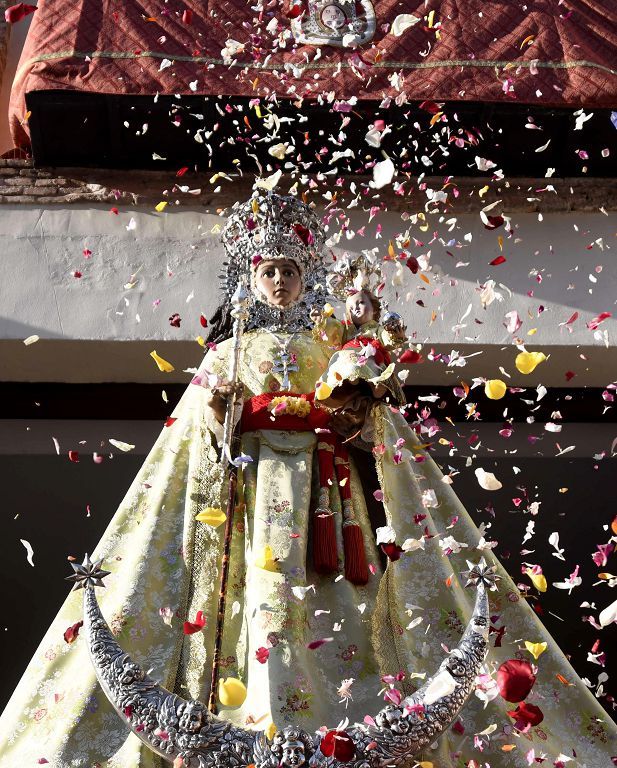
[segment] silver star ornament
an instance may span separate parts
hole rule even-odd
[[[104,587],[103,578],[112,572],[101,569],[102,559],[92,563],[87,552],[84,557],[83,564],[70,563],[75,573],[65,579],[74,582],[73,591],[88,587]]]
[[[477,587],[480,582],[488,589],[492,591],[497,589],[496,583],[500,578],[496,572],[496,566],[488,566],[484,558],[481,558],[479,562],[475,564],[467,560],[469,570],[461,572],[461,576],[467,579],[465,587],[473,586]]]

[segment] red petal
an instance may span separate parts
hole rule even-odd
[[[484,225],[486,229],[492,230],[504,224],[504,218],[501,216],[487,216],[488,223]]]
[[[191,10],[187,9],[183,12],[182,18],[182,22],[187,25],[191,25],[193,18],[193,14]]]
[[[488,263],[491,265],[496,266],[494,265],[499,265],[505,262],[506,262],[506,258],[502,255],[500,255]]]
[[[202,314],[200,316],[200,325],[204,328],[206,328],[208,325],[206,317]]]
[[[71,626],[65,631],[63,636],[66,643],[71,644],[78,638],[80,628],[83,626],[83,621],[80,621],[75,624]]]
[[[268,648],[264,647],[260,647],[256,652],[256,658],[259,663],[264,664],[266,663],[269,657],[270,652]]]
[[[332,757],[341,762],[350,762],[355,755],[355,748],[353,740],[345,731],[332,730],[327,732],[320,742],[320,750],[325,757]]]
[[[176,176],[178,177],[182,177],[188,170],[188,167],[182,167],[176,172]]]
[[[385,544],[381,544],[382,551],[385,553],[389,560],[393,561],[397,561],[400,557],[403,551],[401,547],[394,543],[387,543]]]
[[[299,4],[294,4],[286,14],[287,18],[294,19],[300,16],[303,12],[302,4],[298,3]]]
[[[206,622],[205,618],[202,611],[198,611],[196,615],[195,622],[185,621],[183,625],[184,634],[193,634],[200,631],[205,626]]]
[[[544,718],[544,716],[540,708],[534,705],[523,702],[517,706],[516,710],[512,711],[508,711],[508,715],[516,720],[516,724],[520,731],[523,729],[518,726],[535,726],[542,722]]]
[[[78,463],[79,461],[79,455],[78,451],[70,450],[68,453],[68,457],[71,462]]]
[[[499,690],[501,696],[507,701],[515,703],[523,701],[527,696],[531,690],[535,682],[536,678],[529,662],[516,659],[510,659],[502,664],[499,668],[497,674],[497,683]]]
[[[413,274],[417,274],[419,270],[419,262],[414,256],[410,256],[406,262],[406,266],[411,270]]]
[[[8,7],[5,11],[5,21],[10,24],[19,22],[32,13],[37,10],[36,6],[21,3]]]
[[[171,417],[170,417],[166,420],[165,425],[165,427],[171,427],[177,420],[177,418]]]
[[[399,363],[407,363],[414,364],[423,362],[423,358],[421,354],[416,351],[412,350],[406,350],[399,359]]]
[[[436,102],[427,100],[420,103],[419,108],[427,111],[432,114],[435,114],[440,111],[440,107]]]

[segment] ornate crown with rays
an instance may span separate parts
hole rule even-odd
[[[248,201],[234,204],[221,237],[227,256],[222,277],[224,291],[230,299],[241,281],[250,282],[254,290],[253,278],[258,264],[264,260],[287,259],[297,264],[302,276],[303,292],[293,304],[283,309],[269,305],[256,291],[252,291],[247,328],[260,327],[281,327],[293,331],[310,325],[310,310],[315,307],[322,307],[327,299],[326,274],[330,259],[325,249],[325,234],[320,219],[309,205],[294,197],[256,191]]]
[[[329,293],[344,302],[352,294],[358,291],[367,291],[378,297],[383,283],[382,267],[380,258],[377,249],[373,250],[364,250],[358,254],[345,253],[337,258],[327,277],[327,284]]]

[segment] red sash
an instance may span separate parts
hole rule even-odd
[[[318,438],[317,451],[320,487],[318,506],[313,511],[313,566],[318,573],[327,574],[338,572],[338,560],[334,514],[330,508],[330,494],[335,493],[339,494],[343,515],[343,536],[345,567],[345,577],[354,584],[362,585],[367,583],[369,577],[362,532],[354,516],[348,451],[338,436],[327,428],[331,418],[329,412],[314,404],[314,392],[303,394],[280,391],[255,396],[245,401],[240,422],[241,432],[258,430],[317,431]],[[287,414],[283,411],[275,415],[271,409],[272,400],[280,397],[297,398],[310,403],[310,412],[305,416]]]

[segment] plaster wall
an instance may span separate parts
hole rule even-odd
[[[210,318],[220,299],[218,276],[224,257],[217,235],[224,220],[214,213],[184,208],[160,214],[146,207],[124,208],[116,216],[106,204],[84,206],[72,205],[43,208],[25,205],[4,206],[0,211],[0,350],[4,380],[62,380],[48,371],[53,342],[73,342],[70,367],[76,372],[90,354],[90,363],[74,380],[149,380],[131,358],[138,347],[147,362],[145,347],[178,348],[183,364],[195,364],[194,337],[205,332],[198,323],[201,312]],[[514,338],[553,355],[543,369],[553,384],[565,385],[564,372],[578,365],[571,385],[594,384],[601,387],[617,377],[617,361],[609,345],[617,327],[617,263],[613,250],[615,214],[573,212],[548,214],[522,213],[513,216],[514,237],[505,237],[501,251],[497,231],[486,231],[477,214],[428,217],[426,224],[409,225],[409,234],[422,243],[411,252],[429,259],[428,284],[406,268],[388,264],[386,297],[391,308],[402,314],[415,340],[428,352],[432,346],[445,352],[482,353],[483,375],[498,375],[497,369],[486,372],[487,358],[514,374]],[[377,247],[383,253],[402,226],[400,214],[379,215],[383,229],[379,238],[365,212],[352,211],[348,232],[356,235],[338,243],[335,252]],[[111,344],[125,362],[122,373],[97,368],[95,351]],[[513,335],[504,328],[504,314],[516,309],[524,325]],[[486,308],[482,305],[480,288],[490,278],[498,295]],[[593,331],[586,324],[602,311],[614,314]],[[34,333],[44,341],[26,348],[21,341]],[[168,318],[178,312],[183,320],[180,328],[170,326]],[[507,261],[495,267],[488,263],[502,252]],[[80,363],[81,352],[89,345],[75,342],[96,342]],[[35,362],[38,355],[47,375],[42,377]],[[480,361],[470,357],[465,374]],[[462,368],[451,366],[451,373],[460,377]],[[566,325],[575,312],[579,318]],[[364,225],[365,237],[357,234]],[[156,368],[150,359],[147,370]]]

